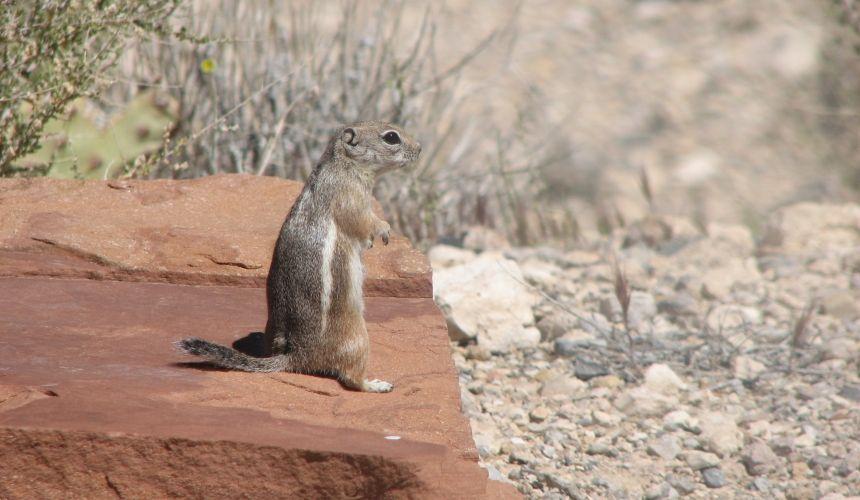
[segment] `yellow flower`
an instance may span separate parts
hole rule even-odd
[[[215,61],[210,58],[206,58],[200,63],[200,67],[201,71],[205,74],[210,74],[215,70],[216,66]]]

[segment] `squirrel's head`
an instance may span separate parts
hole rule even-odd
[[[342,127],[336,139],[338,148],[345,157],[370,168],[376,175],[395,169],[403,167],[418,159],[421,151],[421,144],[397,126],[382,122],[361,122]]]

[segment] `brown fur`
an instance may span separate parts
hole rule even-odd
[[[380,122],[360,122],[340,129],[332,139],[284,222],[274,252],[267,283],[269,314],[265,336],[274,356],[267,358],[254,358],[229,348],[198,339],[185,339],[177,344],[186,353],[202,356],[211,362],[223,367],[248,371],[287,371],[335,375],[347,388],[386,393],[392,386],[383,381],[365,379],[369,348],[369,340],[363,316],[363,269],[359,255],[379,237],[387,244],[391,226],[371,212],[372,188],[378,175],[411,163],[420,155],[420,144],[396,126]],[[392,132],[399,143],[391,145],[385,138],[393,140]]]

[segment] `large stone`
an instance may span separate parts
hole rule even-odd
[[[438,270],[433,276],[434,296],[448,323],[450,336],[454,340],[477,339],[478,345],[495,352],[502,352],[518,347],[536,345],[540,340],[540,332],[534,326],[533,307],[539,302],[539,296],[524,284],[522,274],[517,264],[497,253],[485,253],[466,264]]]
[[[0,180],[0,276],[23,275],[137,281],[248,286],[264,286],[273,249],[283,221],[302,187],[301,183],[276,178],[247,175],[217,175],[188,181],[163,180],[145,181],[82,181],[41,178]],[[366,270],[365,293],[369,296],[408,297],[432,297],[429,262],[404,237],[394,235],[388,247],[379,242],[363,255]]]
[[[111,489],[136,497],[195,496],[281,496],[303,491],[302,496],[385,496],[396,493],[447,497],[468,494],[482,495],[486,473],[478,468],[467,421],[459,411],[459,395],[443,320],[430,299],[369,298],[366,306],[373,353],[368,375],[393,382],[395,392],[376,395],[345,390],[335,379],[287,373],[257,374],[213,370],[173,351],[172,341],[195,334],[226,344],[265,325],[265,295],[262,289],[38,278],[2,278],[0,282],[0,369],[8,396],[0,406],[0,453],[4,458],[0,487],[14,497],[107,495]]]
[[[263,270],[196,260],[199,252],[242,249],[229,261],[247,263],[272,251],[247,228],[266,225],[242,215],[279,205],[289,182],[230,175],[203,181],[116,183],[117,189],[100,182],[0,181],[0,270],[0,402],[0,491],[11,498],[194,497],[508,497],[515,493],[509,486],[487,481],[487,472],[479,468],[468,422],[459,410],[460,398],[444,321],[430,297],[369,297],[365,314],[372,345],[369,375],[394,382],[395,391],[386,395],[348,391],[331,378],[287,373],[257,374],[217,370],[176,353],[171,342],[191,335],[250,348],[267,321]],[[423,257],[403,243],[400,253],[389,254],[369,268],[380,284],[375,293],[413,294],[430,288],[427,273],[404,278],[389,271],[427,265]],[[275,235],[288,203],[266,217]],[[180,227],[177,243],[168,234]],[[177,206],[193,211],[183,216]],[[100,220],[96,211],[109,209]]]

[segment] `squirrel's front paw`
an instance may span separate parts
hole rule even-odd
[[[387,245],[389,244],[390,234],[390,229],[391,231],[390,225],[386,222],[384,223],[385,227],[380,233],[380,236],[384,244]]]
[[[385,245],[389,245],[390,235],[390,231],[391,229],[389,223],[380,220],[375,229],[375,233],[370,237],[370,242],[369,247],[373,247],[373,242],[376,236],[380,237]]]

